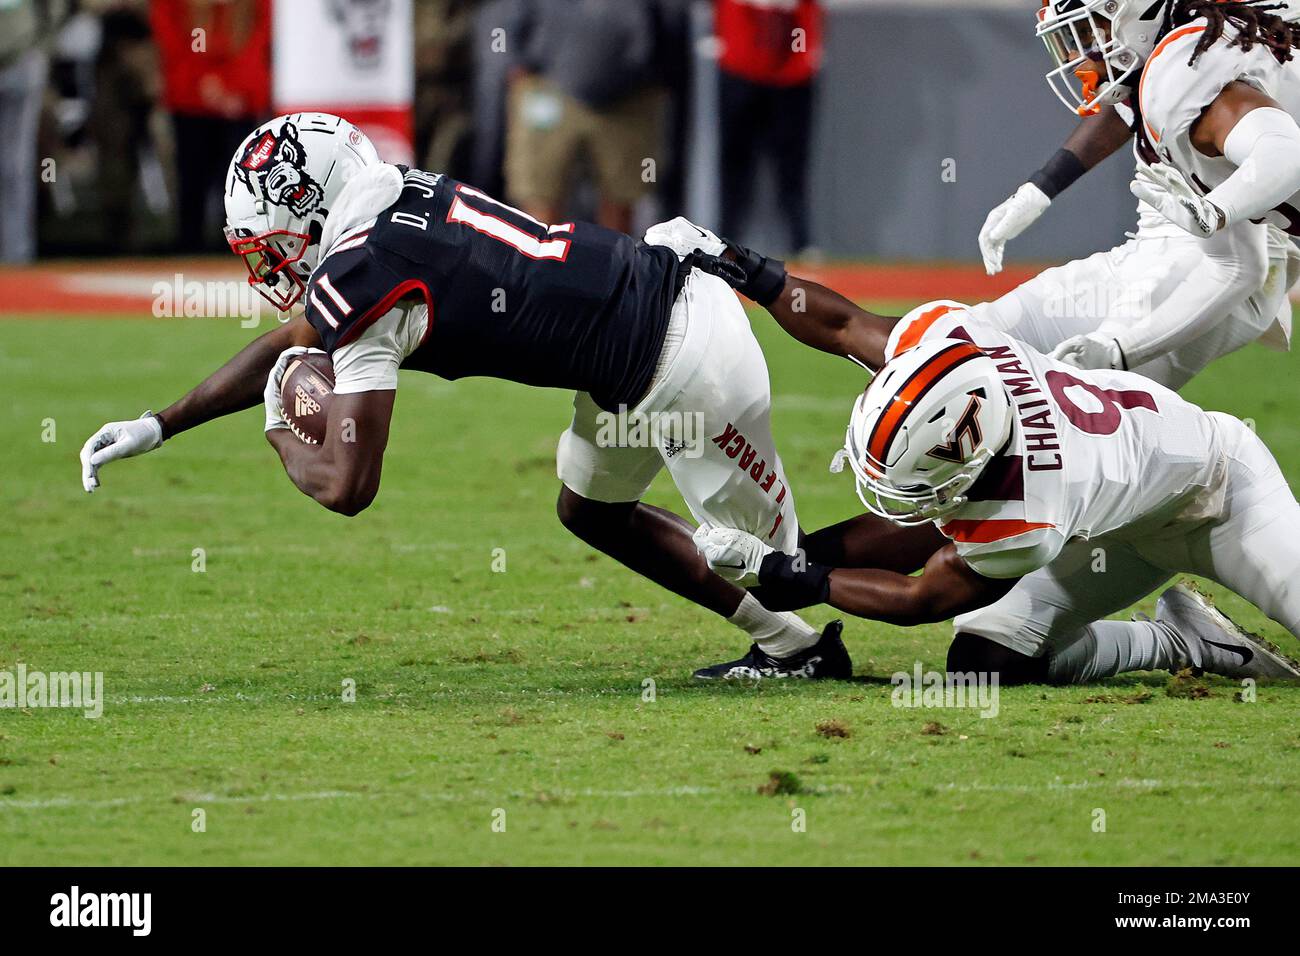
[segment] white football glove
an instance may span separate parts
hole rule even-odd
[[[281,380],[290,363],[296,356],[309,353],[327,354],[321,349],[294,346],[283,351],[270,371],[264,391],[265,432],[290,427],[284,415],[281,399]]]
[[[979,235],[979,245],[988,276],[1002,271],[1005,245],[1008,241],[1017,237],[1038,219],[1047,209],[1052,201],[1040,188],[1031,183],[1026,183],[1019,188],[1015,194],[989,213]]]
[[[1225,213],[1197,192],[1179,170],[1166,164],[1145,165],[1140,163],[1130,189],[1134,196],[1156,209],[1169,220],[1197,238],[1208,238],[1226,224]]]
[[[1118,342],[1113,338],[1101,333],[1094,332],[1075,336],[1061,343],[1052,353],[1052,358],[1080,369],[1110,369],[1123,370],[1127,367]]]
[[[745,588],[757,586],[759,582],[759,571],[763,559],[774,550],[752,534],[736,529],[714,527],[706,523],[698,528],[693,537],[696,545],[706,559],[711,569],[725,579]]]
[[[108,462],[142,454],[157,448],[163,441],[161,424],[152,412],[147,411],[136,420],[113,422],[104,425],[85,442],[80,453],[83,487],[86,492],[93,493],[100,483],[98,475],[99,468]]]
[[[719,237],[712,232],[696,225],[685,218],[680,216],[671,220],[651,226],[644,235],[644,242],[649,245],[669,247],[681,260],[695,252],[701,252],[711,256],[720,257],[726,250],[726,246]]]

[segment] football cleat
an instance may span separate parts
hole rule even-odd
[[[1232,678],[1300,679],[1300,668],[1261,638],[1251,634],[1238,626],[1207,599],[1182,583],[1165,590],[1158,600],[1156,610],[1156,621],[1173,632],[1187,651],[1184,666]]]
[[[826,679],[846,680],[852,677],[852,663],[841,637],[844,622],[838,620],[828,623],[817,643],[807,649],[789,657],[777,658],[766,653],[756,644],[751,645],[749,652],[741,659],[700,669],[694,672],[694,678],[702,680]]]

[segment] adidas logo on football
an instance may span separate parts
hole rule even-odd
[[[311,397],[300,384],[295,390],[295,415],[299,417],[315,414],[321,410],[320,404]]]

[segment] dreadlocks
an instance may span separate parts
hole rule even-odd
[[[1238,34],[1231,44],[1249,52],[1257,43],[1270,49],[1281,64],[1293,59],[1293,51],[1300,47],[1300,26],[1290,23],[1271,11],[1285,8],[1285,4],[1260,0],[1172,0],[1166,12],[1161,31],[1162,35],[1177,27],[1203,17],[1209,26],[1202,34],[1189,60],[1189,65],[1194,65],[1201,55],[1220,39],[1229,23],[1237,28]]]

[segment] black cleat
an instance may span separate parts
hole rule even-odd
[[[739,660],[699,669],[693,675],[696,679],[709,680],[818,679],[846,680],[852,678],[852,662],[841,638],[843,622],[838,619],[826,625],[818,642],[810,648],[786,658],[777,658],[767,654],[756,644],[751,645],[749,652]]]

